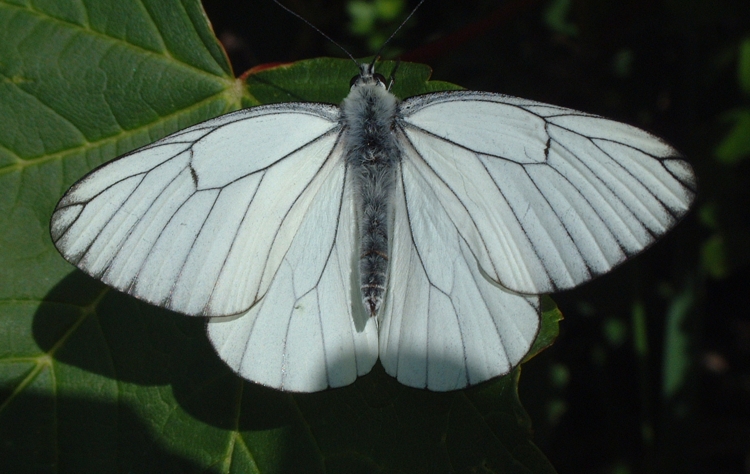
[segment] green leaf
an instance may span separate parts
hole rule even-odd
[[[727,164],[734,164],[750,157],[750,109],[739,109],[725,114],[722,118],[724,122],[731,122],[733,126],[715,149],[715,155],[720,162]]]
[[[299,101],[318,102],[339,104],[349,93],[351,79],[360,71],[351,60],[324,58],[252,69],[243,75],[248,91],[247,106],[268,103]],[[440,81],[429,81],[432,70],[426,65],[401,62],[398,67],[396,80],[391,91],[397,96],[403,98],[425,93],[446,90],[460,90],[460,86]],[[377,70],[388,76],[397,64],[392,61],[383,61],[378,63]]]
[[[701,260],[702,266],[711,277],[718,279],[728,276],[731,266],[728,261],[725,240],[721,234],[716,233],[704,242],[701,248]]]
[[[554,32],[567,36],[573,37],[577,36],[579,32],[576,24],[569,21],[568,18],[572,5],[571,0],[552,0],[547,6],[544,13],[544,19],[547,26]]]
[[[531,440],[530,422],[516,394],[520,367],[507,376],[461,392],[435,393],[403,387],[379,367],[349,387],[313,394],[286,394],[251,384],[234,375],[216,356],[207,339],[203,320],[170,313],[109,289],[66,263],[56,252],[48,234],[48,221],[58,199],[75,180],[97,165],[186,126],[244,106],[287,100],[340,102],[358,68],[349,60],[322,59],[255,69],[236,80],[197,0],[40,0],[0,3],[0,266],[0,463],[7,472],[322,472],[443,471],[554,472]],[[458,86],[430,81],[426,65],[401,64],[394,90],[401,97]],[[551,300],[545,299],[543,325],[530,357],[554,341],[560,315]],[[379,68],[388,75],[394,63],[385,62]]]
[[[746,38],[739,43],[738,60],[738,66],[737,71],[738,77],[738,81],[740,88],[746,95],[750,95],[750,38]]]
[[[662,396],[668,400],[673,400],[689,382],[690,372],[694,362],[691,350],[691,339],[689,331],[689,319],[695,308],[695,290],[690,286],[686,286],[681,293],[674,295],[670,300],[669,307],[666,314],[666,323],[664,347],[664,354],[662,364]]]

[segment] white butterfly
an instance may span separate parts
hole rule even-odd
[[[182,130],[99,167],[77,182],[61,199],[51,219],[51,236],[62,255],[82,270],[109,285],[144,301],[185,314],[212,317],[207,332],[220,357],[243,378],[278,389],[308,392],[346,385],[370,371],[379,357],[386,371],[404,384],[440,391],[458,389],[510,372],[528,352],[540,328],[540,294],[571,288],[606,272],[654,242],[688,210],[696,190],[692,169],[671,146],[642,130],[590,114],[499,94],[465,91],[433,93],[397,101],[371,64],[364,64],[341,108],[320,103],[290,103],[261,106],[234,112]]]

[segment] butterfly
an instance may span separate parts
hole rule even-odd
[[[540,295],[572,288],[608,271],[653,243],[688,211],[697,189],[693,169],[673,147],[643,130],[591,114],[500,94],[469,91],[436,92],[398,100],[390,91],[390,82],[376,72],[374,62],[362,64],[341,107],[319,103],[286,103],[260,106],[233,112],[184,129],[96,168],[72,186],[58,202],[50,223],[52,240],[64,258],[109,286],[147,302],[187,315],[209,317],[208,338],[227,365],[245,379],[281,390],[311,392],[346,385],[370,371],[379,358],[387,373],[406,385],[440,391],[460,389],[510,372],[527,354],[540,329]]]

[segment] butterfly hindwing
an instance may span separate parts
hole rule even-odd
[[[209,338],[223,360],[237,373],[249,380],[282,390],[308,392],[351,384],[358,376],[370,371],[378,356],[376,323],[364,311],[359,294],[356,252],[357,228],[351,187],[339,149],[335,151],[301,199],[308,204],[302,220],[263,298],[247,312],[227,321],[212,319],[208,326]]]
[[[540,309],[538,296],[519,296],[501,288],[482,273],[466,241],[446,207],[456,204],[455,196],[449,204],[437,195],[450,192],[430,168],[413,150],[406,148],[394,193],[394,219],[388,291],[380,325],[380,357],[385,370],[406,385],[440,391],[460,389],[509,372],[526,355],[538,332],[540,323]]]

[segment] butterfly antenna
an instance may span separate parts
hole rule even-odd
[[[401,59],[397,59],[395,64],[390,74],[388,84],[387,90],[390,91],[392,87],[395,82],[395,74],[400,65]]]
[[[393,38],[408,21],[415,13],[425,0],[420,0],[419,2],[412,10],[409,14],[383,44],[375,56],[375,58],[379,58],[384,48]],[[373,60],[374,65],[375,60]]]
[[[359,64],[353,56],[346,49],[317,27],[299,14],[284,5],[277,0],[273,0],[276,4],[294,16],[301,20],[329,41],[339,48],[350,58],[359,66]]]

